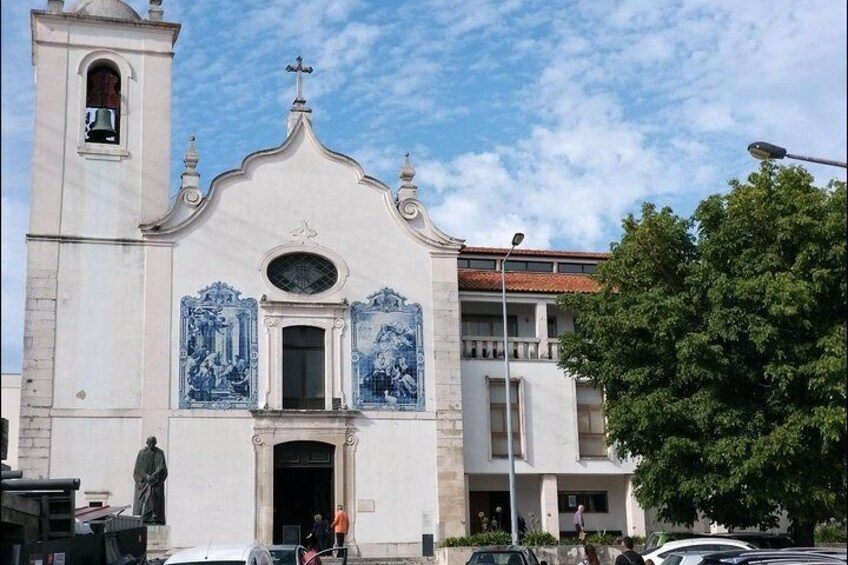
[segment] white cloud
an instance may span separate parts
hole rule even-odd
[[[612,4],[586,0],[558,4],[536,0],[438,0],[390,3],[361,0],[268,0],[261,2],[206,2],[170,0],[164,4],[166,19],[183,23],[174,61],[174,189],[188,134],[196,134],[204,185],[220,172],[238,166],[245,154],[281,143],[285,134],[286,112],[294,96],[294,78],[283,70],[298,54],[316,70],[304,82],[316,129],[329,147],[349,153],[372,175],[395,187],[404,152],[411,151],[419,192],[441,229],[472,244],[505,245],[513,230],[527,232],[526,246],[604,250],[619,233],[620,218],[646,199],[677,204],[679,213],[688,213],[699,198],[724,189],[727,178],[745,175],[757,165],[744,151],[748,142],[760,139],[782,144],[794,152],[846,160],[846,5],[828,0],[754,0],[747,2],[724,0],[622,0]],[[10,249],[11,272],[3,274],[3,346],[21,342],[8,297],[22,297],[22,243],[25,226],[32,119],[32,84],[28,8],[44,8],[46,0],[2,3],[3,251]],[[822,183],[843,171],[809,167]],[[131,0],[138,13],[147,16],[147,0]]]

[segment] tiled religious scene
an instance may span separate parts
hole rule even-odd
[[[258,356],[257,335],[257,304],[254,298],[240,299],[238,291],[221,282],[217,282],[199,292],[199,297],[184,296],[181,301],[180,350],[180,408],[247,409],[256,407],[257,361]]]
[[[424,367],[422,311],[420,305],[414,304],[407,305],[404,297],[386,288],[368,297],[366,303],[356,302],[351,305],[352,333],[353,346],[352,359],[356,385],[354,392],[354,406],[361,409],[424,410]]]

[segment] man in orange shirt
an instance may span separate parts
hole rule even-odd
[[[344,547],[345,537],[349,528],[349,519],[343,508],[343,505],[339,504],[333,521],[331,525],[335,534],[335,547],[338,548]],[[341,552],[337,551],[336,553],[336,557],[341,557]]]

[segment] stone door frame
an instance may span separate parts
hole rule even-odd
[[[309,411],[255,410],[250,412],[255,419],[252,440],[255,457],[255,538],[260,543],[268,545],[273,544],[274,466],[274,446],[284,443],[310,441],[323,443],[335,446],[333,462],[333,491],[336,504],[343,504],[350,519],[350,527],[345,544],[352,547],[351,554],[356,555],[355,546],[355,453],[358,440],[353,421],[358,412],[349,411]]]

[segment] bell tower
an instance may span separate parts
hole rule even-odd
[[[46,0],[46,9],[31,11],[32,52],[35,75],[35,93],[29,229],[27,236],[27,279],[22,380],[20,468],[29,479],[65,473],[69,464],[55,448],[87,426],[73,416],[79,410],[92,417],[92,425],[124,434],[130,445],[138,443],[134,426],[108,419],[105,415],[144,407],[144,340],[127,336],[153,330],[143,307],[151,292],[150,264],[167,263],[161,248],[151,247],[139,231],[139,224],[164,215],[168,208],[170,190],[172,57],[180,25],[163,21],[162,0],[151,0],[146,19],[121,0],[79,0],[67,7],[63,0]],[[71,417],[54,418],[56,410]]]
[[[33,61],[35,68],[35,123],[33,155],[30,234],[109,238],[139,238],[138,224],[166,213],[170,191],[171,75],[173,47],[181,26],[162,21],[161,0],[152,1],[148,19],[143,19],[121,0],[80,0],[66,9],[62,0],[48,0],[48,10],[31,13]]]

